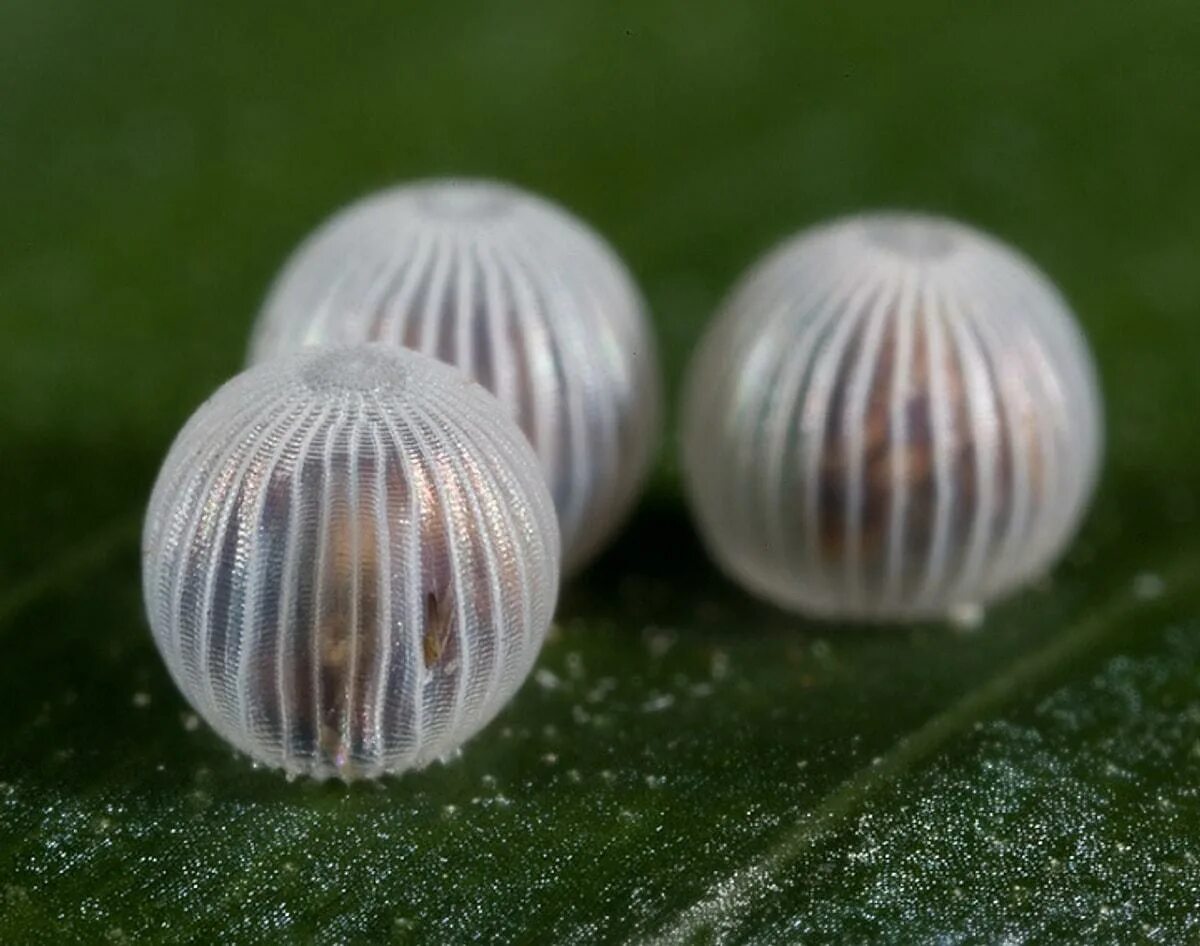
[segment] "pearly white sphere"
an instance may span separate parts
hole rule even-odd
[[[1025,257],[977,230],[949,220],[918,215],[872,214],[843,219],[800,233],[751,270],[728,298],[690,366],[682,410],[685,482],[702,538],[719,565],[748,588],[780,606],[815,615],[880,620],[961,615],[1034,579],[1052,566],[1074,533],[1093,493],[1103,442],[1101,399],[1089,349],[1067,305],[1049,281]]]
[[[289,773],[348,780],[417,768],[456,749],[494,716],[519,687],[534,663],[553,615],[559,579],[559,539],[553,508],[532,449],[495,399],[459,372],[414,352],[375,345],[298,353],[248,370],[221,387],[191,418],[173,444],[157,479],[145,522],[142,550],[145,603],[156,644],[183,695],[219,734],[254,759]]]
[[[461,368],[495,394],[529,437],[544,469],[559,516],[566,569],[576,569],[608,541],[639,494],[659,434],[660,386],[656,354],[642,300],[622,262],[596,233],[560,207],[510,186],[482,181],[434,180],[375,193],[336,214],[304,242],[285,265],[265,301],[251,338],[251,364],[306,346],[381,341],[422,351]]]

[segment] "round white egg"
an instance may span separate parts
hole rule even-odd
[[[559,539],[555,515],[535,455],[499,403],[461,373],[412,351],[374,345],[297,353],[248,370],[223,386],[194,414],[175,441],[157,478],[143,531],[143,576],[146,607],[156,644],[183,695],[219,734],[255,760],[293,774],[349,780],[417,768],[454,750],[488,722],[516,691],[534,663],[552,617],[559,580]]]
[[[684,465],[687,488],[703,540],[720,566],[748,589],[788,609],[830,617],[887,620],[966,614],[1046,573],[1074,534],[1092,495],[1102,450],[1102,407],[1096,376],[1086,341],[1062,296],[1030,261],[991,237],[951,220],[910,214],[867,214],[820,225],[788,241],[748,274],[727,300],[690,366],[683,406]]]
[[[496,395],[529,438],[542,464],[560,520],[566,569],[575,569],[606,545],[636,500],[658,441],[661,388],[656,353],[642,298],[620,259],[595,232],[560,207],[511,186],[486,181],[436,180],[388,189],[350,205],[316,230],[287,261],[264,303],[250,345],[250,361],[257,363],[303,347],[378,341],[418,350],[460,367]]]

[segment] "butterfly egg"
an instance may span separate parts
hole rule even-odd
[[[367,197],[335,215],[304,242],[285,265],[265,300],[252,336],[249,361],[256,363],[305,346],[379,341],[415,349],[458,366],[497,396],[532,442],[546,475],[559,517],[566,568],[575,570],[607,542],[636,500],[656,445],[659,430],[660,386],[655,349],[641,297],[621,261],[597,234],[558,206],[505,184],[477,181],[437,180],[393,188]]]
[[[350,780],[416,768],[457,748],[496,714],[529,673],[551,620],[559,581],[559,537],[553,507],[534,454],[499,402],[459,372],[414,352],[378,345],[297,353],[248,370],[221,387],[192,417],[172,445],[151,496],[142,545],[144,596],[154,639],[177,685],[197,711],[229,742],[259,762],[296,774]]]
[[[962,614],[1023,585],[1049,569],[1075,531],[1094,489],[1103,438],[1100,396],[1088,346],[1060,294],[1029,261],[987,235],[956,222],[918,215],[880,214],[846,218],[799,234],[752,270],[727,300],[690,366],[684,398],[683,442],[686,485],[703,540],[718,563],[746,587],[780,606],[815,615],[875,620],[912,619]]]

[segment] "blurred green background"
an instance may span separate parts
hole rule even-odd
[[[336,942],[1179,942],[1200,940],[1200,544],[1196,541],[1200,388],[1200,7],[1190,0],[1138,4],[1053,2],[860,4],[606,2],[383,4],[7,0],[0,10],[0,812],[0,942]],[[969,220],[1021,246],[1063,286],[1095,346],[1108,398],[1110,447],[1105,483],[1080,541],[1053,579],[995,611],[972,638],[935,626],[885,631],[812,624],[758,605],[720,578],[698,550],[679,495],[670,435],[652,490],[622,541],[568,589],[538,677],[458,761],[378,786],[317,788],[249,769],[188,715],[151,646],[138,599],[137,527],[157,465],[183,419],[241,364],[250,321],[276,267],[306,231],[347,200],[399,179],[447,173],[505,178],[564,202],[610,237],[635,270],[654,311],[670,392],[710,313],[738,272],[782,235],[831,214],[878,206],[932,209]]]

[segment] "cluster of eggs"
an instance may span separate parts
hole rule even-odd
[[[292,774],[349,780],[414,769],[453,751],[494,717],[529,674],[552,619],[562,573],[576,570],[605,545],[635,502],[657,444],[661,399],[655,349],[641,297],[622,263],[600,237],[560,207],[506,185],[437,180],[390,190],[353,204],[316,231],[282,268],[252,331],[249,366],[202,405],[175,439],[153,489],[143,537],[143,589],[154,640],[182,693],[217,732],[254,759]],[[724,571],[769,601],[811,615],[888,620],[960,614],[1029,581],[1052,565],[1082,517],[1096,476],[1102,433],[1098,392],[1087,348],[1063,300],[1029,262],[982,234],[943,219],[879,215],[850,218],[803,233],[752,271],[729,298],[691,366],[682,405],[685,482],[703,540]]]

